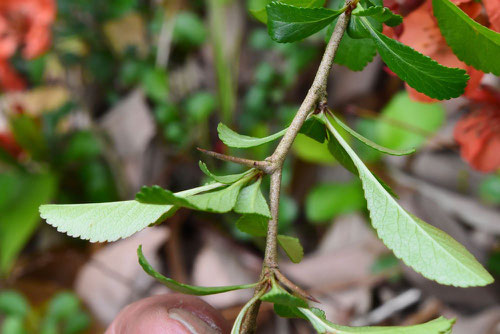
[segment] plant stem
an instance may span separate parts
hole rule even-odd
[[[272,218],[269,222],[268,227],[264,260],[263,265],[262,278],[278,269],[277,237],[278,231],[278,218],[282,170],[284,161],[294,141],[309,113],[315,110],[319,103],[324,103],[326,99],[326,89],[328,77],[341,39],[346,30],[350,17],[350,9],[339,16],[336,25],[326,49],[312,85],[287,131],[274,152],[268,160],[273,166],[271,175],[270,196],[270,207]],[[242,333],[247,334],[251,334],[255,332],[256,328],[256,320],[260,303],[254,303],[249,309],[242,328]],[[259,286],[256,290],[256,294],[259,293],[263,286]],[[347,6],[352,2],[346,1]]]

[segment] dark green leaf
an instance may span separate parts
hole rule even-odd
[[[496,75],[500,75],[500,59],[498,56],[500,53],[500,34],[494,31],[489,29],[475,21],[454,4],[448,0],[433,0],[433,13],[437,20],[440,29],[448,44],[459,59],[481,71],[488,73],[490,72]]]
[[[282,235],[278,235],[277,239],[279,244],[283,249],[292,262],[299,263],[302,259],[304,255],[303,248],[298,238]]]
[[[265,237],[267,233],[268,219],[260,215],[242,215],[236,223],[236,227],[241,231],[249,234],[256,237]]]
[[[411,154],[415,152],[415,149],[409,149],[402,151],[395,150],[387,148],[377,144],[370,140],[364,137],[352,129],[340,120],[340,119],[333,115],[334,121],[350,134],[361,142],[370,147],[383,153],[398,156]]]
[[[307,135],[310,138],[315,140],[320,143],[322,143],[325,141],[327,134],[326,129],[324,123],[315,116],[311,117],[305,121],[300,130],[300,133]]]
[[[206,165],[206,164],[201,161],[200,160],[199,165],[199,166],[203,173],[214,180],[221,183],[226,184],[231,184],[239,180],[250,172],[250,170],[243,173],[237,174],[225,175],[219,176],[214,174],[210,172]]]
[[[277,315],[284,318],[303,318],[307,320],[297,307],[291,307],[281,304],[274,304],[274,310]]]
[[[344,34],[339,45],[334,61],[336,63],[347,67],[353,71],[360,71],[364,69],[367,64],[373,60],[377,52],[374,42],[370,38],[357,39],[351,38],[348,34]],[[326,33],[328,43],[333,31],[336,21],[334,21],[329,26]]]
[[[374,28],[366,17],[360,17],[360,21],[369,33],[375,44],[380,55],[389,68],[410,86],[420,92],[432,98],[440,99],[440,100],[453,98],[462,95],[467,84],[468,76],[465,70],[445,67],[428,57],[401,43],[386,36],[379,32]]]
[[[464,247],[444,232],[426,223],[402,209],[367,168],[334,127],[328,122],[327,127],[352,160],[358,171],[358,175],[362,182],[372,223],[382,241],[393,251],[395,255],[424,276],[443,284],[463,287],[474,286],[481,286],[489,284],[494,280],[491,276]]]
[[[147,261],[143,254],[142,249],[142,244],[138,248],[137,252],[139,260],[139,263],[145,272],[170,289],[185,294],[202,296],[203,295],[209,295],[227,292],[229,291],[252,288],[256,286],[256,283],[250,284],[230,286],[210,287],[203,287],[193,286],[181,283],[174,280],[166,277],[155,271],[152,267]]]
[[[271,218],[271,214],[268,207],[267,202],[262,193],[260,189],[262,178],[259,177],[257,181],[252,184],[245,187],[241,190],[238,196],[236,204],[234,207],[234,211],[241,214],[251,214],[262,215],[260,216]]]
[[[222,123],[219,123],[217,129],[219,136],[220,140],[225,144],[230,147],[241,148],[246,148],[258,146],[275,140],[281,137],[286,133],[287,129],[288,128],[284,129],[279,132],[269,136],[262,138],[257,138],[238,134],[232,130]]]
[[[333,10],[325,8],[303,8],[286,5],[278,2],[274,2],[267,6],[268,20],[268,32],[272,39],[280,43],[293,42],[303,39],[319,31],[328,25],[338,16],[342,13],[342,10]]]
[[[308,307],[307,302],[303,299],[299,297],[293,295],[289,293],[278,284],[276,282],[273,277],[271,289],[260,298],[263,301],[271,302],[271,303],[284,305],[290,307]]]
[[[267,23],[267,15],[266,6],[272,2],[272,0],[249,0],[249,9],[252,14],[256,18],[260,21],[265,24]],[[298,7],[312,8],[321,7],[325,4],[325,0],[279,0],[279,2]]]
[[[361,10],[357,10],[353,11],[353,15],[360,16],[371,16],[376,20],[380,22],[384,23],[389,26],[396,26],[402,23],[403,19],[402,16],[392,13],[390,9],[386,7],[378,6],[374,6]]]

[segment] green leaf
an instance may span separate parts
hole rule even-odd
[[[345,214],[356,211],[361,210],[366,207],[366,202],[363,195],[361,184],[358,182],[327,184],[321,184],[313,188],[308,194],[305,202],[306,216],[309,221],[314,222],[322,222],[329,221],[339,215]]]
[[[257,181],[252,184],[245,187],[241,190],[238,196],[236,203],[234,207],[234,211],[241,214],[251,214],[262,215],[260,216],[271,218],[271,214],[266,200],[262,194],[260,187],[262,179],[259,177]]]
[[[439,283],[461,287],[476,286],[483,286],[493,282],[493,278],[469,252],[460,244],[444,232],[430,225],[410,214],[400,207],[368,169],[331,124],[327,121],[327,127],[352,160],[357,169],[362,182],[372,223],[382,241],[393,251],[395,255],[422,275]]]
[[[426,142],[427,138],[437,131],[441,127],[445,120],[445,110],[441,103],[422,103],[414,101],[410,98],[406,92],[402,92],[395,95],[382,111],[381,115],[375,127],[377,141],[382,145],[397,150],[404,150],[415,147],[419,148]]]
[[[141,187],[141,190],[137,193],[135,197],[136,201],[144,204],[167,205],[171,205],[179,207],[188,207],[193,208],[187,200],[181,196],[178,196],[170,191],[162,188],[162,187],[155,185],[150,187],[146,186]]]
[[[41,128],[32,117],[25,114],[22,114],[9,118],[10,128],[18,144],[35,158],[41,160],[47,155],[47,143],[43,135]]]
[[[324,143],[325,139],[327,138],[327,134],[326,129],[324,124],[317,116],[313,115],[313,116],[307,119],[302,126],[299,132],[320,143]]]
[[[500,75],[500,60],[498,56],[500,53],[500,34],[485,27],[472,19],[459,8],[448,0],[433,0],[433,13],[437,20],[440,29],[448,44],[460,60],[486,73],[490,72],[496,75]]]
[[[368,63],[372,62],[377,52],[375,44],[370,38],[357,39],[351,38],[348,34],[344,34],[339,45],[337,52],[335,55],[334,62],[347,67],[353,71],[360,71],[364,69]],[[326,41],[328,42],[333,32],[336,22],[335,20],[328,27],[326,34]]]
[[[462,95],[467,84],[468,76],[465,70],[456,68],[449,68],[441,65],[430,58],[401,43],[386,36],[379,32],[374,28],[366,17],[360,17],[360,21],[370,34],[374,42],[381,57],[388,67],[410,86],[420,92],[425,94],[431,98],[435,98],[440,100],[453,98]]]
[[[0,174],[0,263],[0,276],[8,272],[18,254],[34,232],[40,220],[38,214],[38,207],[42,204],[49,202],[56,191],[56,179],[52,174],[46,173],[40,174],[14,173],[10,173]]]
[[[141,85],[144,91],[149,98],[158,103],[164,103],[168,98],[168,77],[166,72],[163,68],[150,67],[145,70],[142,74],[141,81]]]
[[[144,256],[142,250],[142,245],[140,245],[137,251],[139,263],[145,272],[152,277],[170,289],[182,293],[192,295],[197,295],[199,296],[216,294],[236,290],[247,289],[255,287],[258,284],[256,283],[241,285],[227,286],[213,287],[203,287],[193,286],[181,283],[174,280],[166,277],[162,275],[153,269]]]
[[[247,312],[253,304],[257,302],[264,292],[264,290],[262,290],[262,291],[253,296],[243,307],[234,322],[231,332],[231,334],[240,334],[241,332],[241,326]]]
[[[188,45],[197,46],[203,44],[208,34],[205,26],[203,21],[195,14],[191,12],[184,11],[177,14],[175,18],[175,23],[173,32],[172,36],[173,42],[184,45]]]
[[[153,224],[159,223],[174,214],[178,208],[172,205],[162,204],[162,194],[158,194],[158,190],[152,192],[139,197],[146,202],[151,201],[152,203],[142,203],[136,200],[104,203],[57,205],[42,205],[40,208],[41,217],[47,220],[47,223],[55,227],[61,232],[68,234],[69,236],[76,237],[94,242],[115,241],[119,239],[128,237],[133,234]],[[177,196],[187,196],[220,187],[225,185],[216,183],[176,193]]]
[[[278,2],[273,2],[267,6],[268,20],[268,32],[272,39],[281,43],[294,42],[305,38],[319,31],[328,25],[338,16],[342,13],[342,10],[333,10],[325,8],[303,8],[286,5]]]
[[[286,132],[287,128],[282,130],[279,132],[269,136],[262,138],[257,138],[238,134],[232,130],[222,123],[219,123],[217,129],[219,136],[220,140],[225,144],[230,147],[239,148],[246,148],[258,146],[275,140],[283,136]]]
[[[366,9],[358,10],[354,10],[352,14],[358,16],[370,16],[374,18],[374,19],[387,25],[393,27],[401,24],[403,20],[402,16],[393,13],[389,8],[381,6],[373,6]]]
[[[252,176],[250,173],[249,176],[243,178],[223,189],[192,196],[187,198],[190,204],[194,205],[198,210],[205,211],[220,213],[229,212],[235,207],[238,196],[241,189],[248,181]]]
[[[325,319],[324,313],[309,309],[303,308],[299,308],[299,310],[310,322],[318,333],[331,333],[342,334],[361,333],[384,334],[445,334],[450,333],[455,320],[453,319],[450,320],[443,317],[438,318],[423,324],[408,326],[394,326],[352,327],[337,325]]]
[[[295,154],[301,159],[305,161],[322,164],[329,165],[334,165],[336,162],[334,158],[329,154],[327,143],[319,143],[315,140],[307,136],[302,134],[298,134],[294,142],[292,147]]]
[[[178,207],[170,205],[145,204],[134,200],[128,201],[88,204],[52,205],[44,205],[40,207],[40,214],[42,218],[46,219],[48,224],[56,227],[59,232],[65,233],[72,237],[79,238],[93,242],[98,242],[115,241],[122,238],[126,238],[152,224],[158,223],[174,214]]]
[[[278,284],[276,282],[274,278],[272,278],[272,284],[271,289],[267,292],[260,298],[262,301],[271,302],[271,303],[284,305],[290,307],[303,307],[307,308],[308,306],[307,302],[303,299],[299,297],[293,295],[288,292],[284,289]]]
[[[46,317],[47,320],[57,322],[62,320],[71,318],[74,314],[78,313],[80,307],[80,303],[77,296],[73,293],[69,292],[62,292],[59,293],[51,299],[47,312]]]
[[[200,160],[199,165],[199,166],[203,173],[214,180],[221,183],[226,184],[231,184],[239,180],[249,173],[251,171],[249,170],[239,174],[225,175],[221,176],[215,175],[209,171],[209,170],[206,165],[206,164],[201,161]]]
[[[398,150],[394,150],[381,146],[366,138],[352,129],[344,123],[338,118],[332,114],[334,121],[350,134],[364,144],[380,152],[388,154],[397,156],[408,155],[414,153],[416,149],[409,149],[400,151]]]
[[[19,293],[15,291],[2,291],[0,294],[0,314],[13,316],[17,316],[23,318],[27,315],[30,308],[28,303],[24,297]]]
[[[25,328],[23,319],[18,316],[7,316],[2,322],[0,326],[0,332],[3,334],[23,334],[27,333],[26,329]]]
[[[240,217],[236,223],[236,227],[241,231],[249,234],[256,237],[265,237],[267,233],[268,219],[260,215],[247,214]]]
[[[277,238],[279,244],[293,263],[299,263],[302,259],[304,255],[303,248],[298,238],[282,235],[278,235]]]
[[[249,10],[252,14],[256,18],[263,23],[267,25],[267,15],[266,6],[272,2],[272,0],[249,0]],[[325,0],[279,0],[279,2],[298,7],[313,8],[319,7],[323,7]]]
[[[136,200],[142,203],[151,204],[167,204],[179,207],[184,207],[196,210],[203,211],[222,213],[231,211],[235,206],[240,189],[255,175],[249,173],[247,176],[226,187],[222,188],[220,183],[214,183],[201,187],[178,193],[174,193],[158,186],[146,187],[142,187],[140,192],[136,196]],[[200,194],[193,194],[192,190],[199,190],[195,192]]]

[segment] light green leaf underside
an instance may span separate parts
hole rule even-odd
[[[283,43],[294,42],[305,38],[323,29],[342,13],[342,10],[333,10],[325,8],[303,8],[291,6],[277,2],[274,2],[267,6],[268,22],[268,32],[272,39],[278,42]]]
[[[148,263],[142,252],[142,245],[140,245],[137,251],[139,263],[145,272],[170,289],[181,293],[200,296],[207,295],[217,294],[235,290],[247,289],[255,287],[256,283],[241,285],[230,286],[210,287],[205,287],[193,286],[181,283],[174,280],[166,277],[155,271],[153,267]]]
[[[413,216],[400,207],[373,175],[332,125],[328,121],[327,126],[330,131],[351,158],[359,173],[363,186],[372,224],[387,247],[391,249],[395,255],[422,275],[439,283],[461,287],[476,286],[483,286],[493,282],[493,278],[461,244],[442,231]]]
[[[234,207],[234,211],[241,214],[255,214],[270,218],[271,218],[271,214],[267,203],[260,189],[262,178],[260,178],[252,184],[247,186],[241,190],[238,196],[236,203]]]
[[[251,171],[249,170],[239,174],[223,175],[222,176],[216,175],[211,172],[210,171],[206,165],[206,164],[201,161],[200,160],[199,165],[199,166],[203,173],[207,176],[218,182],[225,184],[231,184],[239,180],[249,173]]]
[[[252,14],[256,18],[260,21],[265,24],[267,23],[267,15],[266,6],[273,1],[271,0],[254,0],[250,2],[259,2],[261,6],[253,6],[249,9]],[[280,0],[279,2],[287,4],[298,7],[312,8],[321,7],[324,5],[325,0]]]
[[[467,84],[468,76],[464,70],[456,68],[449,68],[441,65],[432,59],[399,42],[388,37],[377,31],[371,25],[370,21],[365,17],[360,17],[360,21],[370,34],[374,42],[381,57],[388,67],[410,86],[418,91],[427,95],[427,96],[441,100],[453,98],[462,95]]]
[[[284,235],[278,235],[277,238],[279,244],[293,263],[299,263],[303,259],[304,253],[303,248],[298,238],[288,236]]]
[[[500,34],[485,27],[472,19],[459,8],[448,0],[432,0],[434,15],[437,19],[438,25],[447,43],[460,60],[486,73],[490,72],[496,75],[500,75]]]
[[[225,144],[230,147],[239,148],[246,148],[258,146],[275,140],[281,137],[286,133],[287,129],[288,128],[284,129],[279,132],[266,137],[260,138],[253,137],[239,134],[232,130],[228,127],[222,123],[219,123],[217,130],[219,135],[220,140]]]
[[[408,155],[414,153],[416,149],[400,150],[395,150],[388,148],[382,146],[366,138],[352,129],[344,123],[336,116],[332,115],[335,122],[341,126],[345,130],[354,137],[364,144],[378,151],[391,155],[399,156]]]
[[[152,224],[158,223],[175,213],[177,207],[166,204],[160,204],[162,199],[157,197],[157,193],[153,193],[154,198],[145,197],[153,203],[142,203],[136,200],[104,203],[80,204],[58,205],[53,204],[40,206],[40,214],[42,218],[46,219],[47,223],[55,227],[59,231],[67,234],[72,237],[79,238],[93,242],[115,241],[119,239],[128,237]],[[219,187],[223,186],[223,184],[217,183],[188,190],[175,194],[178,196],[187,196]]]
[[[134,200],[127,201],[91,204],[59,205],[44,205],[40,207],[40,216],[59,231],[67,234],[72,237],[79,238],[93,242],[98,242],[115,241],[122,238],[126,238],[135,233],[161,220],[174,213],[176,209],[171,205],[144,204]]]
[[[248,182],[248,178],[245,177],[232,184],[221,190],[214,191],[188,197],[187,200],[199,210],[219,213],[223,213],[231,211],[234,207],[236,203],[238,195],[242,187]]]
[[[317,332],[322,334],[324,333],[343,334],[360,333],[383,334],[445,334],[450,333],[455,320],[453,319],[450,320],[443,317],[438,318],[423,324],[411,326],[399,326],[389,327],[384,326],[379,327],[375,326],[371,327],[354,327],[342,326],[334,324],[325,319],[316,312],[305,308],[299,308],[299,310],[311,323]]]

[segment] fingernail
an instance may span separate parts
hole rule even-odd
[[[215,323],[211,326],[196,315],[184,309],[176,308],[171,308],[168,312],[170,318],[179,322],[188,330],[193,334],[221,334],[221,330],[215,326]]]

